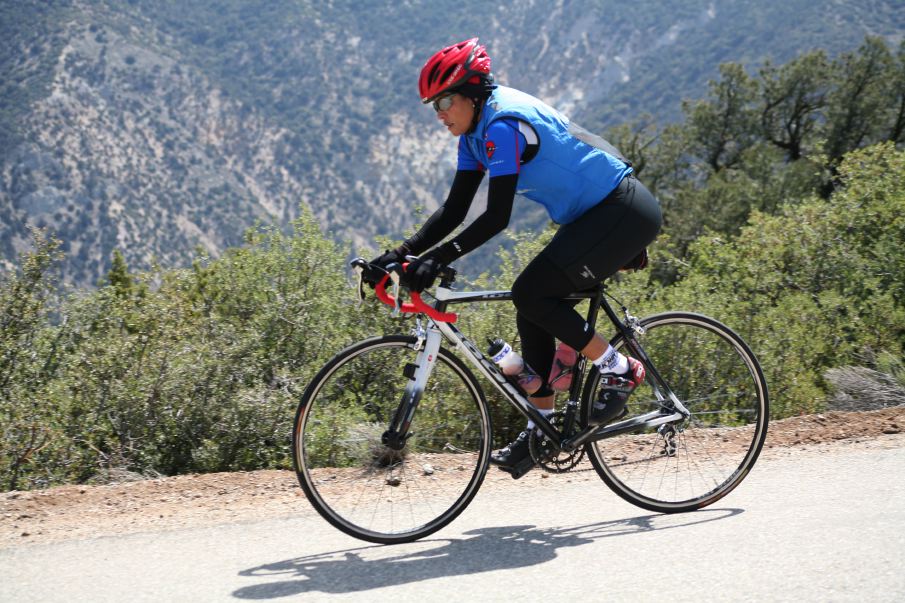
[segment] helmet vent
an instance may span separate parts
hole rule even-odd
[[[440,81],[442,82],[446,82],[451,75],[457,70],[458,66],[454,64],[454,66],[449,67],[444,73]]]
[[[438,72],[440,68],[440,64],[435,64],[437,65],[434,65],[430,72],[428,76],[428,81],[432,83],[437,81],[437,72]]]
[[[419,92],[422,102],[428,103],[445,93],[464,85],[479,85],[483,82],[492,82],[491,61],[484,47],[478,44],[478,38],[471,39],[449,46],[434,54],[423,66],[419,78]]]

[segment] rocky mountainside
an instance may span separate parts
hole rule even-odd
[[[455,15],[436,3],[407,0],[394,3],[294,0],[187,3],[165,0],[72,0],[51,2],[0,0],[0,261],[7,270],[28,241],[28,225],[47,226],[63,241],[65,279],[77,285],[94,285],[107,271],[114,248],[122,251],[132,268],[186,266],[195,253],[216,255],[227,246],[240,244],[244,230],[258,223],[285,225],[305,206],[311,210],[326,231],[349,243],[350,252],[370,243],[377,233],[398,237],[442,201],[454,167],[455,141],[434,123],[433,113],[418,102],[415,79],[422,62],[438,47],[477,34],[489,47],[498,81],[536,94],[598,132],[648,111],[661,121],[680,119],[681,98],[702,96],[720,61],[740,61],[753,68],[769,57],[779,63],[816,46],[835,52],[854,49],[866,34],[881,35],[896,45],[905,31],[905,15],[898,0],[819,0],[640,1],[629,4],[606,1],[459,2]],[[521,224],[543,223],[544,217],[533,204],[520,203],[516,219]]]

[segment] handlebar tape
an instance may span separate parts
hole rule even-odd
[[[412,303],[405,303],[401,304],[400,310],[405,313],[423,313],[438,322],[442,322],[455,323],[458,317],[456,313],[441,312],[437,310],[423,301],[420,294],[416,292],[411,292],[411,297]],[[386,286],[390,278],[389,273],[375,286],[375,294],[383,303],[395,307],[396,305],[396,300],[386,292]]]

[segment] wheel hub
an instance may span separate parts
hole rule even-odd
[[[388,430],[383,433],[381,440],[382,444],[393,450],[399,451],[403,449],[411,434],[407,434],[403,435],[398,432]]]

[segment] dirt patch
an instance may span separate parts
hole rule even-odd
[[[289,471],[246,472],[188,475],[98,486],[64,486],[39,491],[0,493],[0,548],[120,534],[192,527],[314,513],[299,486],[294,473]],[[762,459],[838,447],[905,447],[905,406],[868,412],[835,412],[791,418],[771,423]],[[571,473],[553,475],[535,470],[517,483],[502,472],[490,470],[482,488],[531,487],[542,480],[598,479],[585,460]]]

